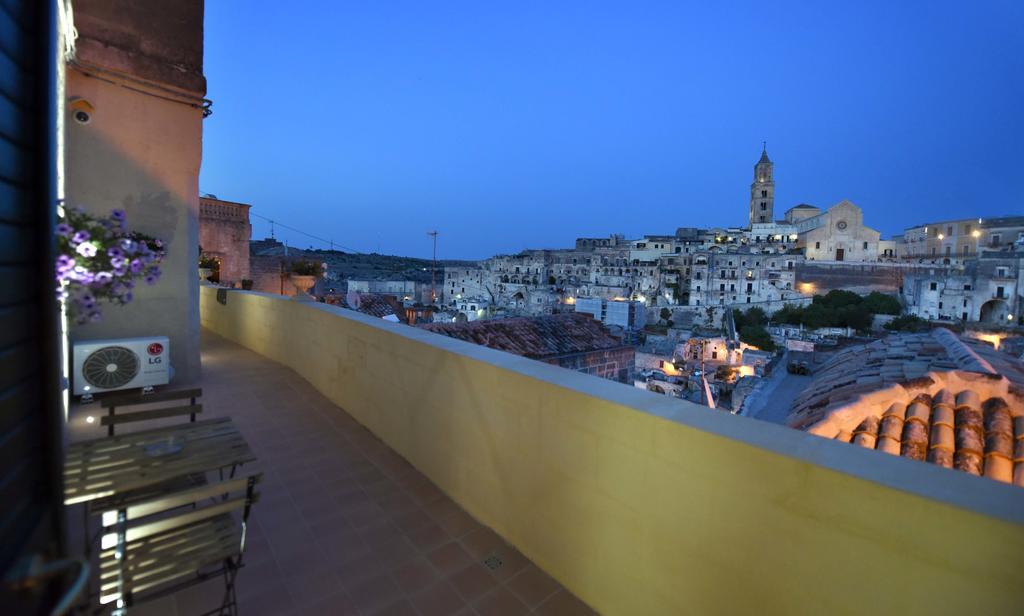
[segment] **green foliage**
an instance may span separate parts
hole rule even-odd
[[[738,331],[749,325],[762,326],[766,324],[768,320],[767,316],[764,310],[759,307],[751,307],[745,313],[737,309],[733,309],[733,317],[735,326]]]
[[[815,295],[811,304],[804,307],[786,305],[771,317],[774,322],[792,325],[803,325],[810,329],[833,327],[847,327],[861,331],[867,330],[871,327],[873,314],[899,314],[901,307],[896,297],[877,292],[873,292],[865,297],[853,292],[842,290],[833,290],[824,295]]]
[[[891,331],[916,332],[921,332],[926,331],[931,328],[928,322],[914,315],[901,315],[884,325],[884,328]]]
[[[739,335],[741,341],[767,351],[774,351],[776,346],[767,330],[762,325],[748,324],[740,328]]]
[[[204,254],[200,254],[198,268],[210,269],[218,272],[220,265],[220,261],[213,257]]]
[[[873,314],[900,315],[902,307],[897,297],[875,291],[870,294],[863,300]]]
[[[856,293],[844,290],[833,290],[828,292],[825,296],[815,295],[813,299],[813,304],[822,304],[834,308],[838,308],[851,305],[858,305],[865,301],[863,297]]]
[[[321,264],[315,261],[303,259],[297,259],[290,264],[290,271],[295,274],[299,275],[320,276],[322,269]]]

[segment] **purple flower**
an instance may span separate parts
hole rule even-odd
[[[56,225],[56,234],[63,237],[67,237],[71,235],[75,230],[69,225],[65,223],[60,223]]]
[[[146,275],[144,279],[147,284],[152,285],[156,283],[159,279],[159,272],[155,273],[150,273]]]
[[[120,209],[113,209],[111,213],[111,218],[116,221],[121,222],[125,221],[126,217],[125,211]]]
[[[88,242],[81,242],[76,249],[76,252],[82,256],[88,258],[94,257],[96,255],[97,251],[95,244]]]
[[[113,263],[113,259],[123,259],[124,253],[120,248],[116,247],[112,247],[107,250],[107,255],[112,258],[112,265]]]
[[[125,253],[130,254],[134,254],[137,248],[137,243],[130,239],[123,239],[120,243],[121,247]]]
[[[111,266],[115,268],[121,268],[126,266],[128,262],[126,258],[119,256],[111,256]]]
[[[75,266],[75,259],[66,254],[62,254],[58,256],[56,261],[56,265],[58,272],[65,271],[69,270]]]
[[[145,265],[142,260],[138,259],[132,259],[130,266],[132,273],[137,274],[143,270]]]
[[[80,244],[89,240],[91,236],[87,231],[82,230],[75,233],[71,241],[74,245]]]
[[[94,277],[93,273],[84,267],[80,266],[77,266],[69,273],[68,278],[84,284],[88,284],[92,282]]]
[[[122,302],[126,304],[132,301],[133,296],[131,292],[125,292],[121,297]]]
[[[113,276],[110,272],[102,271],[95,274],[94,282],[103,285],[110,284],[113,280]]]
[[[130,289],[134,288],[136,286],[134,280],[128,279],[130,280],[125,281],[124,285]]]
[[[154,240],[154,243],[157,248],[162,248],[164,245],[163,241],[159,239],[155,239],[157,240]]]

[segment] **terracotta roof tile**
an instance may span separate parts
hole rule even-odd
[[[902,335],[841,351],[819,371],[812,383],[796,398],[789,425],[864,447],[923,461],[1024,487],[1024,371],[1016,361],[975,342],[962,340],[946,330],[924,334]]]
[[[585,314],[570,313],[554,315],[476,321],[464,323],[433,323],[418,326],[430,331],[477,344],[531,358],[540,359],[605,349],[619,348],[623,346],[621,339],[613,335],[604,324]]]

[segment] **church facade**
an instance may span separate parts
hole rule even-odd
[[[819,208],[808,204],[799,204],[787,210],[782,220],[774,220],[774,166],[764,147],[760,158],[755,165],[749,205],[749,232],[751,244],[759,244],[763,238],[770,238],[780,241],[795,238],[795,248],[802,249],[806,260],[829,261],[878,261],[881,253],[879,232],[864,225],[862,209],[846,199],[823,211]]]

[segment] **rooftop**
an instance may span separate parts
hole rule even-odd
[[[961,337],[939,327],[927,333],[893,335],[882,340],[841,350],[817,372],[811,384],[796,398],[788,420],[791,426],[819,435],[949,467],[1024,486],[1024,368],[1014,357],[1000,352],[982,341]]]
[[[623,347],[623,341],[612,334],[605,325],[586,314],[567,313],[554,315],[476,321],[464,323],[432,323],[418,326],[426,330],[487,347],[535,359]]]

